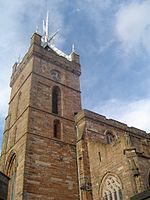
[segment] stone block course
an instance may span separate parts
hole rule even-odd
[[[74,52],[71,53],[71,62],[57,53],[49,47],[44,48],[41,44],[41,36],[35,33],[32,37],[31,44],[27,53],[19,65],[14,65],[10,84],[12,88],[11,93],[8,115],[6,119],[3,141],[2,153],[0,159],[0,170],[11,179],[14,189],[15,200],[91,200],[102,200],[105,195],[112,195],[115,200],[115,191],[118,199],[121,199],[128,200],[132,196],[145,190],[150,187],[150,135],[145,132],[117,121],[87,110],[81,110],[80,83],[79,79],[81,71],[79,60],[79,56]],[[54,99],[53,88],[58,88]],[[10,196],[11,191],[9,186],[8,196]],[[108,187],[111,183],[113,190]],[[59,137],[56,136],[59,131]],[[57,108],[54,109],[54,104]]]

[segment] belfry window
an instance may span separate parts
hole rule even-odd
[[[60,113],[61,101],[61,93],[59,87],[55,86],[54,88],[53,86],[52,93],[52,113],[59,114]]]
[[[61,125],[60,120],[56,119],[55,119],[53,123],[53,137],[59,139],[61,139]]]
[[[111,144],[115,139],[115,136],[112,132],[108,131],[106,133],[106,138],[107,144]]]

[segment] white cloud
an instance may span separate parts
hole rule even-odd
[[[82,0],[83,4],[87,3],[92,6],[90,6],[92,10],[92,7],[94,10],[94,8],[99,10],[108,8],[112,3],[112,0],[83,0],[83,2]]]
[[[150,132],[150,119],[149,115],[150,111],[150,98],[146,98],[148,99],[137,100],[129,102],[123,101],[117,99],[113,99],[109,100],[104,103],[97,106],[93,109],[94,111],[104,115],[106,115],[106,117],[115,119],[125,123],[129,125],[129,126],[133,126]]]
[[[115,0],[115,4],[113,0],[77,0],[77,4],[80,9],[81,12],[84,13],[84,14],[88,20],[88,22],[92,27],[92,31],[93,37],[96,41],[96,43],[94,47],[90,44],[90,49],[92,49],[93,47],[93,51],[95,51],[99,54],[100,54],[107,51],[113,44],[115,42],[113,26],[115,17],[115,12],[116,11],[120,4]]]
[[[7,87],[9,86],[5,86],[1,85],[0,88],[0,118],[2,118],[6,117],[7,107],[8,107],[7,104],[8,106],[9,94],[9,89]]]
[[[141,1],[133,1],[130,3],[125,4],[127,5],[122,5],[116,14],[116,33],[117,37],[121,43],[122,44],[122,48],[126,53],[130,53],[133,52],[138,53],[142,51],[143,50],[150,54],[150,5],[150,1],[148,0],[145,0]]]
[[[8,105],[9,95],[10,91],[9,93],[9,88],[4,79],[3,81],[3,85],[1,80],[0,79],[0,147],[1,147],[2,139],[2,132],[1,132],[4,127],[4,120],[7,115]],[[0,154],[1,152],[1,148],[0,149]]]
[[[28,0],[24,1],[12,0],[14,1],[6,0],[0,2],[0,11],[1,15],[0,20],[0,28],[1,26],[0,33],[1,37],[0,46],[1,51],[0,56],[0,67],[1,71],[0,76],[0,123],[2,123],[7,114],[8,103],[9,97],[9,85],[11,70],[12,65],[16,62],[19,56],[23,57],[28,47],[30,42],[30,38],[32,34],[35,30],[37,25],[39,25],[40,33],[42,33],[42,19],[46,17],[46,11],[49,10],[49,27],[50,35],[56,31],[59,27],[61,29],[61,33],[57,39],[57,43],[61,48],[63,45],[65,40],[64,37],[65,32],[63,15],[60,11],[63,4],[63,0],[52,0],[49,2],[47,2],[47,6],[41,1],[34,0],[32,1]],[[2,127],[0,126],[0,132]]]
[[[100,46],[99,51],[99,53],[102,53],[106,51],[114,42],[113,38],[112,40],[110,40],[104,44],[105,45]]]
[[[100,33],[105,27],[106,29],[106,23],[104,27],[104,24],[105,20],[107,17],[108,16],[103,14],[105,13],[102,13],[106,11],[110,13],[111,13],[109,9],[113,3],[113,1],[111,0],[82,0],[77,0],[77,4],[80,10],[80,11],[84,12],[84,13],[89,20],[89,22],[94,23],[91,25],[95,26],[96,30]],[[102,24],[103,28],[101,26]]]

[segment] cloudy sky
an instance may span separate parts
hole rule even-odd
[[[49,10],[49,23],[50,35],[54,33],[59,27],[60,32],[56,39],[56,46],[60,49],[69,54],[73,42],[75,45],[76,51],[80,54],[82,69],[81,83],[82,99],[82,107],[107,116],[107,118],[113,118],[128,124],[130,126],[134,126],[150,132],[150,40],[150,0],[41,0],[6,0],[0,2],[0,65],[1,69],[0,78],[0,142],[1,144],[4,123],[4,119],[7,114],[7,107],[9,96],[9,81],[13,64],[17,61],[18,57],[22,58],[29,46],[31,36],[36,29],[37,24],[39,27],[39,31],[42,35],[42,21],[46,15],[46,11]]]

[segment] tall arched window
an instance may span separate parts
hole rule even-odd
[[[60,120],[56,119],[55,119],[53,123],[53,137],[59,139],[61,139],[61,125]]]
[[[104,177],[101,187],[101,199],[106,200],[123,200],[122,190],[122,186],[121,182],[118,177],[110,174],[107,174],[106,177]]]
[[[16,154],[14,153],[10,158],[8,162],[10,163],[8,163],[7,174],[10,179],[9,181],[8,196],[8,200],[15,200],[16,184],[16,179],[17,167]]]
[[[61,110],[61,92],[59,87],[58,86],[54,86],[52,90],[52,113],[59,114],[60,114]]]

